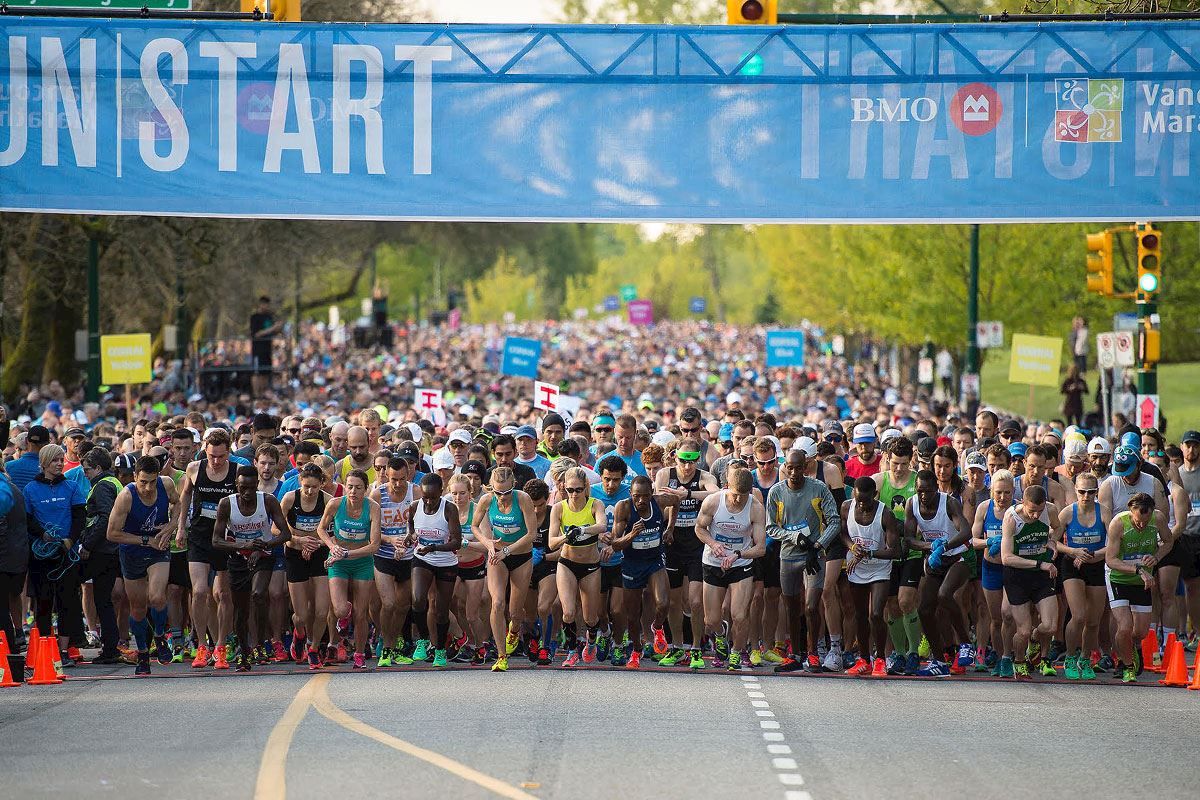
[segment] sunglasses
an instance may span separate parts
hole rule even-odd
[[[586,490],[582,487],[565,487],[564,490],[567,494],[577,494],[582,493]]]

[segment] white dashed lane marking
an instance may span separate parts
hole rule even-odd
[[[775,715],[770,709],[770,705],[761,689],[761,684],[756,676],[742,676],[743,688],[759,722],[766,748],[781,785],[787,787],[784,792],[784,800],[813,800],[812,795],[807,791],[792,788],[804,785],[804,780],[792,755],[792,748],[785,743],[785,735],[779,731],[780,723],[774,719]]]

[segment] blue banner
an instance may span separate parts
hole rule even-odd
[[[766,337],[766,367],[802,367],[804,363],[804,347],[805,335],[802,330],[783,330],[779,331],[768,331]]]
[[[1200,216],[1200,182],[1191,173],[1197,124],[1195,88],[1200,78],[1200,21],[1161,22],[792,27],[378,25],[63,19],[0,16],[0,208],[21,211],[356,219],[809,222],[939,222],[1190,219]]]
[[[514,337],[506,337],[504,345],[501,368],[501,374],[536,379],[538,375],[538,367],[543,343],[537,340]]]

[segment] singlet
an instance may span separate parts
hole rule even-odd
[[[847,515],[847,531],[850,538],[860,551],[879,550],[885,546],[886,537],[882,521],[886,505],[879,501],[874,516],[870,524],[862,525],[857,521],[854,505],[851,506]],[[857,584],[867,584],[887,579],[891,576],[892,563],[890,559],[871,558],[864,556],[847,575],[850,581]]]
[[[229,501],[229,517],[226,532],[228,540],[246,544],[256,541],[270,539],[271,520],[267,512],[264,497],[264,492],[255,492],[256,499],[255,510],[249,514],[244,514],[241,510],[237,496],[230,496]]]
[[[211,537],[217,513],[217,508],[221,499],[236,494],[236,468],[231,464],[227,465],[226,476],[220,481],[214,481],[208,476],[207,462],[198,462],[197,477],[192,490],[191,530],[194,535]]]
[[[932,519],[925,519],[921,513],[919,500],[913,504],[914,514],[916,520],[918,532],[926,542],[931,543],[937,540],[947,540],[953,536],[955,532],[947,511],[949,495],[939,492],[939,498],[937,511]],[[966,544],[945,551],[944,555],[953,555],[963,553],[966,549]]]
[[[1078,513],[1078,503],[1072,503],[1071,508],[1071,519],[1065,527],[1065,542],[1068,547],[1081,548],[1093,553],[1106,547],[1107,528],[1103,523],[1099,504],[1094,504],[1094,519],[1092,525],[1085,527],[1080,523]]]
[[[1121,521],[1123,530],[1119,554],[1121,560],[1128,564],[1139,564],[1144,556],[1155,554],[1159,545],[1159,532],[1152,518],[1145,528],[1139,530],[1134,526],[1130,511],[1124,511],[1116,515],[1115,519]],[[1110,582],[1127,585],[1143,585],[1142,577],[1136,573],[1125,573],[1105,568]]]
[[[726,504],[727,490],[720,492],[717,509],[714,513],[709,529],[711,537],[723,546],[731,554],[736,550],[747,550],[752,544],[751,525],[750,521],[753,499],[752,495],[747,498],[743,508],[738,512],[732,512]],[[706,543],[702,556],[702,563],[714,567],[721,567],[721,560],[714,556],[710,547]],[[750,559],[738,558],[731,567],[742,567],[751,563]]]
[[[1134,485],[1130,486],[1122,477],[1114,475],[1106,479],[1105,483],[1111,486],[1112,506],[1113,513],[1127,511],[1129,500],[1137,493],[1148,493],[1152,498],[1156,498],[1155,490],[1158,480],[1148,473],[1142,472]]]
[[[403,513],[413,504],[413,484],[408,481],[405,495],[402,499],[396,500],[391,497],[386,483],[379,487],[381,516],[381,534],[387,536],[397,536],[402,537],[408,534],[408,525]],[[388,559],[394,559],[396,555],[395,546],[382,540],[376,555],[381,558]],[[414,553],[410,550],[400,560],[411,560]]]
[[[699,549],[701,545],[695,534],[695,525],[702,499],[692,498],[680,499],[676,508],[673,526],[674,536],[674,546],[680,549],[691,550]],[[669,468],[668,488],[685,488],[694,492],[702,490],[701,470],[697,469],[691,480],[686,483],[681,483],[676,468]]]
[[[152,536],[158,533],[158,528],[168,521],[169,500],[161,476],[157,479],[156,492],[156,498],[153,505],[146,505],[139,495],[135,486],[131,484],[125,487],[131,495],[131,504],[122,531],[135,535]]]
[[[583,509],[579,511],[573,511],[566,500],[560,501],[561,509],[561,525],[563,529],[572,526],[586,528],[594,525],[598,520],[594,510],[595,498],[588,497]],[[598,534],[586,534],[583,540],[569,546],[576,548],[581,548],[595,545],[598,541]]]
[[[419,501],[415,504],[413,514],[414,527],[417,539],[417,547],[446,545],[449,541],[449,526],[446,516],[446,506],[452,502],[445,495],[439,499],[437,507],[433,513],[425,513],[425,500]],[[450,567],[459,565],[457,551],[433,551],[416,557],[423,562],[433,567]]]
[[[1049,503],[1044,507],[1040,516],[1035,520],[1028,520],[1016,510],[1020,507],[1014,504],[1005,514],[1006,519],[1011,517],[1014,522],[1013,553],[1018,556],[1040,562],[1048,562],[1051,557],[1049,545],[1051,527],[1049,515]]]
[[[613,532],[616,505],[621,501],[631,498],[629,485],[623,483],[615,496],[604,493],[602,485],[598,484],[592,486],[590,490],[591,496],[600,503],[604,511],[608,533]],[[601,560],[601,566],[616,566],[622,562],[624,555],[623,551],[614,549],[609,557]]]
[[[650,499],[650,516],[643,518],[630,500],[630,516],[627,522],[627,529],[641,519],[643,526],[642,532],[634,537],[625,553],[625,559],[630,562],[645,563],[657,561],[663,558],[664,548],[662,539],[665,528],[665,515],[659,505],[652,499]]]
[[[348,498],[342,497],[335,515],[333,532],[335,541],[350,551],[349,558],[362,557],[353,555],[353,549],[345,545],[353,545],[357,548],[365,547],[369,543],[371,530],[370,501],[364,498],[362,510],[357,518],[350,517],[348,513]]]
[[[1184,467],[1180,467],[1178,471],[1181,484],[1188,495],[1190,503],[1190,508],[1184,529],[1184,535],[1191,536],[1200,536],[1200,468],[1189,471]]]
[[[488,508],[488,519],[492,528],[493,535],[497,541],[503,544],[510,544],[522,538],[528,531],[523,513],[514,491],[511,495],[512,506],[509,512],[502,512],[499,507],[497,498],[494,494]]]
[[[315,535],[321,520],[327,503],[325,491],[318,491],[316,505],[312,511],[303,511],[301,490],[297,489],[291,492],[293,501],[287,515],[287,521],[291,527],[306,534],[311,534]]]

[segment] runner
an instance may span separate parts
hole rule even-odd
[[[344,498],[327,504],[317,532],[330,552],[327,563],[332,611],[336,621],[336,633],[344,637],[349,631],[353,615],[354,652],[353,659],[354,669],[365,667],[369,603],[374,580],[373,557],[381,542],[381,514],[378,504],[367,497],[370,478],[365,471],[354,469],[346,476]]]
[[[411,611],[413,595],[411,581],[414,553],[411,548],[405,547],[412,505],[420,496],[420,490],[411,483],[415,464],[403,455],[392,455],[381,474],[386,478],[385,483],[372,489],[369,496],[380,508],[381,543],[373,558],[374,582],[380,600],[379,623],[380,649],[377,663],[379,667],[411,664],[412,660],[406,656],[402,628]]]
[[[1060,523],[1064,529],[1064,541],[1057,547],[1058,569],[1065,596],[1070,609],[1070,618],[1065,626],[1066,656],[1063,676],[1073,680],[1092,680],[1096,678],[1090,655],[1098,650],[1098,634],[1106,600],[1104,573],[1104,555],[1109,521],[1097,501],[1098,483],[1093,473],[1085,472],[1075,477],[1075,493],[1079,500],[1060,512]]]
[[[1053,560],[1055,550],[1062,537],[1060,510],[1049,501],[1046,490],[1036,484],[1026,489],[1020,502],[1006,511],[1003,523],[1001,552],[1004,569],[1004,589],[1014,621],[1013,649],[1015,653],[1014,676],[1017,681],[1030,680],[1029,665],[1040,663],[1042,675],[1054,677],[1056,672],[1051,659],[1041,657],[1049,652],[1051,639],[1058,619],[1058,607],[1054,581],[1059,573]],[[1039,622],[1034,629],[1031,606],[1036,607]]]
[[[327,628],[327,618],[330,608],[328,573],[325,563],[330,554],[317,532],[327,506],[333,499],[322,488],[326,477],[318,464],[308,464],[301,468],[299,475],[299,488],[287,493],[281,502],[281,509],[287,519],[291,536],[285,546],[285,562],[289,593],[296,623],[293,634],[292,657],[296,662],[306,661],[310,669],[318,669],[322,664],[318,648]]]
[[[1169,545],[1160,544],[1159,533],[1168,524],[1165,516],[1157,509],[1154,497],[1144,492],[1138,492],[1128,500],[1126,509],[1115,515],[1109,524],[1105,556],[1107,595],[1116,630],[1113,644],[1118,657],[1117,670],[1125,683],[1135,683],[1139,670],[1136,644],[1144,638],[1149,628],[1152,609],[1152,591],[1156,583],[1153,571],[1160,558],[1169,551]],[[1119,448],[1116,461],[1121,459],[1121,451],[1128,448]]]
[[[891,560],[901,554],[901,525],[886,504],[878,500],[876,483],[870,476],[862,476],[855,480],[852,500],[845,501],[841,507],[842,538],[849,554],[846,571],[854,598],[861,655],[849,670],[849,674],[882,677],[887,675],[885,660],[887,629],[884,619],[884,608],[888,595],[893,564]]]
[[[428,596],[432,584],[436,584],[437,599],[433,667],[447,666],[447,644],[449,640],[449,615],[458,569],[458,552],[463,542],[457,507],[450,499],[442,496],[443,484],[439,475],[426,473],[421,479],[421,498],[415,505],[409,517],[409,532],[406,548],[416,547],[412,578],[413,614],[419,637],[413,659],[421,662],[430,644]]]
[[[714,666],[719,668],[727,662],[729,670],[749,669],[749,618],[751,599],[754,591],[753,560],[765,555],[765,508],[754,492],[753,480],[748,470],[742,469],[731,472],[729,488],[708,496],[702,504],[697,518],[696,536],[703,543],[705,631],[714,641]],[[729,599],[730,637],[723,635],[724,613],[727,595]]]
[[[507,671],[508,657],[515,652],[525,636],[525,599],[533,570],[533,544],[537,529],[529,524],[536,520],[532,501],[526,493],[515,488],[515,471],[508,467],[496,467],[491,471],[490,486],[477,503],[479,511],[474,518],[474,537],[488,549],[487,587],[491,600],[489,622],[499,656],[492,666],[493,671]]]
[[[562,665],[566,667],[576,667],[581,657],[576,621],[580,605],[587,632],[582,654],[583,659],[587,664],[596,661],[596,642],[600,609],[599,536],[607,530],[607,524],[599,503],[588,495],[587,475],[577,467],[569,470],[563,476],[565,498],[554,505],[551,514],[549,544],[550,549],[562,548],[556,575],[568,655]]]

